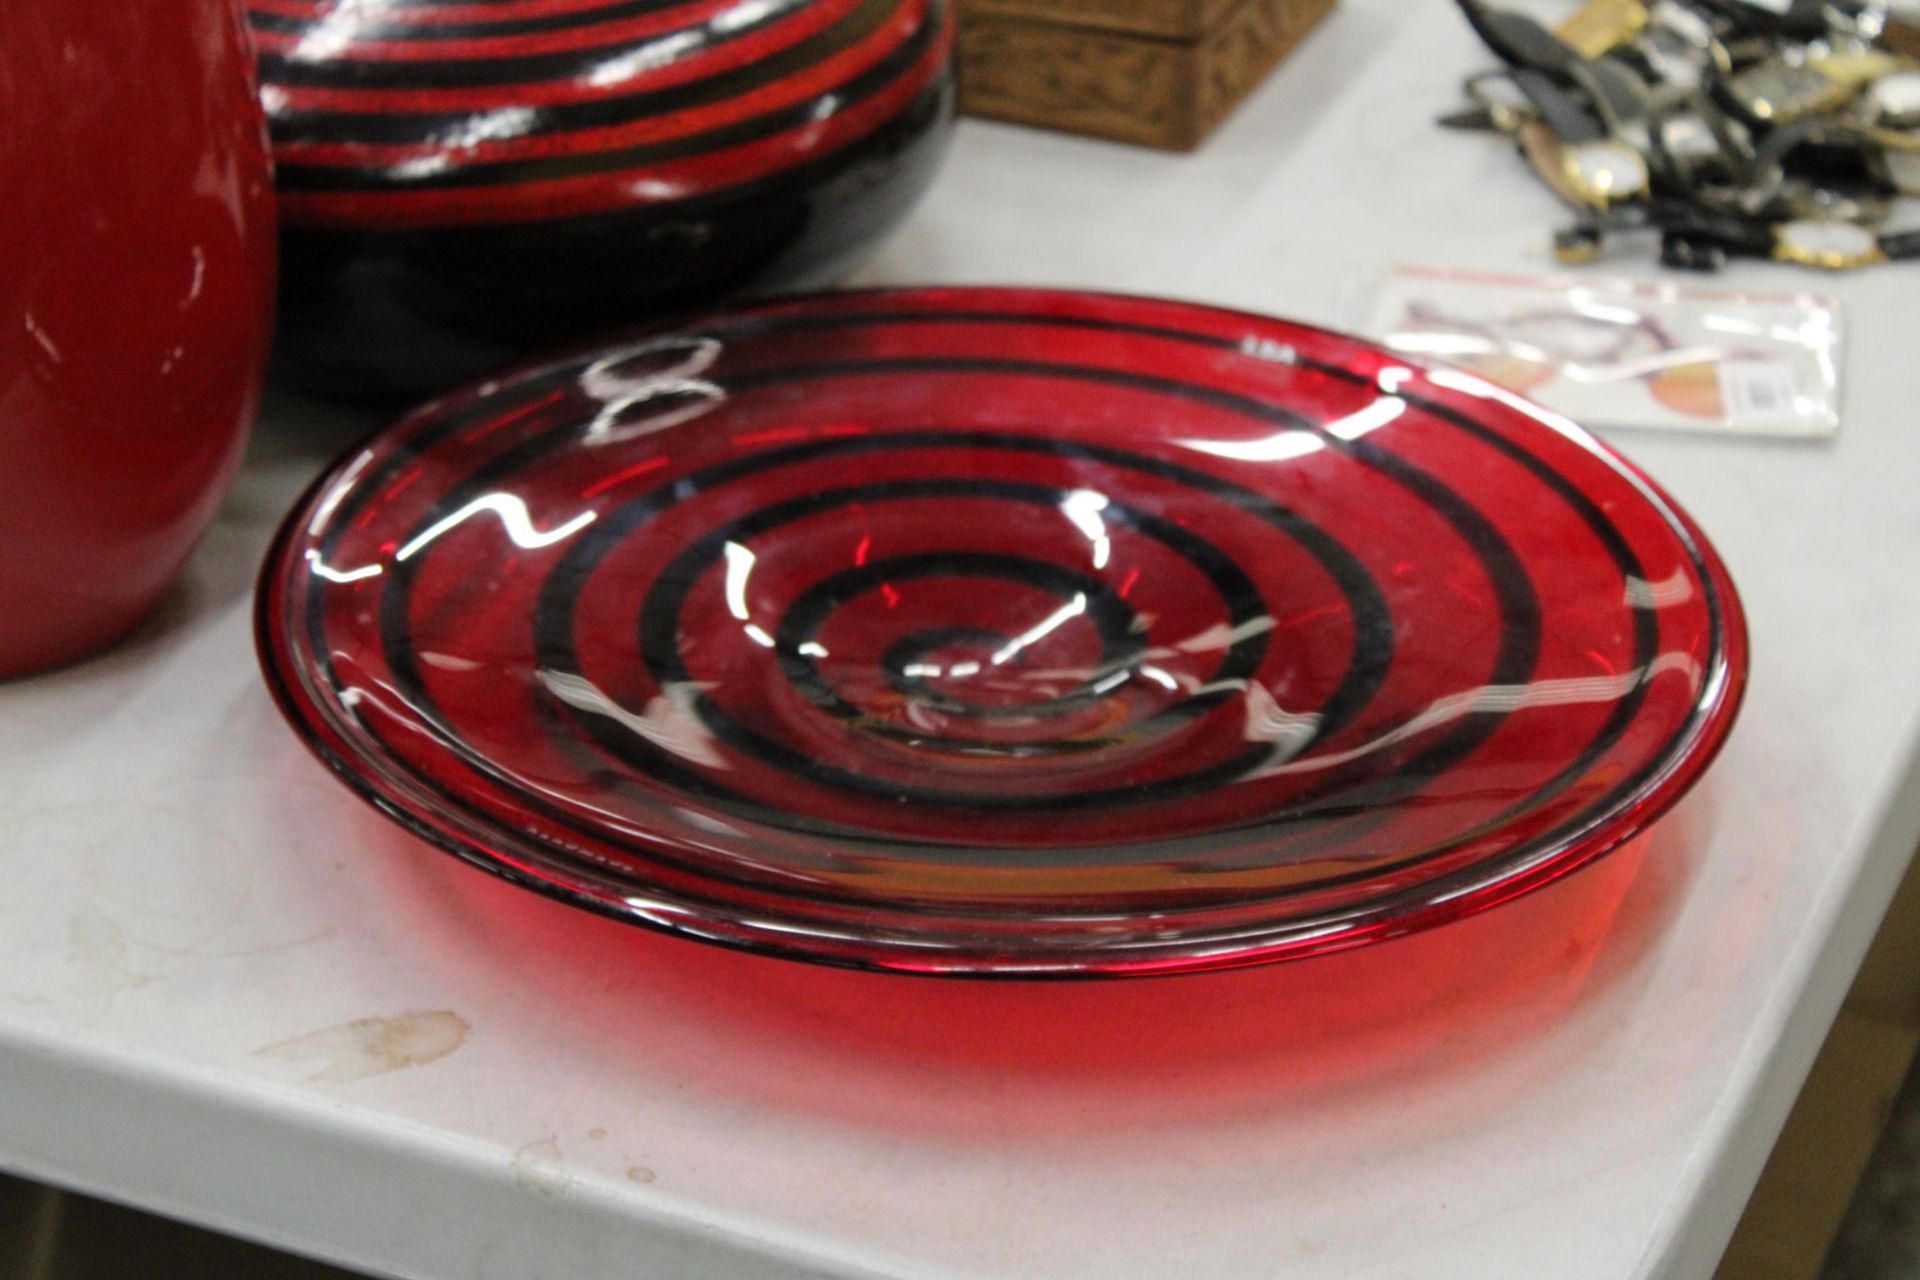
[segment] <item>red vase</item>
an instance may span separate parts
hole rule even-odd
[[[0,7],[0,166],[9,188],[0,208],[0,567],[0,677],[81,658],[129,629],[159,601],[208,523],[236,466],[255,407],[268,337],[275,265],[270,171],[244,25],[229,0],[154,5],[143,0],[13,0]]]

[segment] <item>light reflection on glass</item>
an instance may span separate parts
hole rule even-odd
[[[1109,505],[1109,498],[1099,493],[1088,490],[1077,490],[1067,495],[1060,504],[1061,512],[1092,542],[1092,568],[1103,569],[1107,566],[1111,550],[1111,542],[1105,522],[1099,513]]]
[[[708,40],[708,29],[691,29],[677,32],[639,45],[600,62],[585,76],[587,83],[595,87],[613,86],[670,63],[687,54],[704,46]]]
[[[375,682],[370,685],[350,684],[343,686],[339,695],[341,704],[360,716],[362,705],[370,705],[394,726],[425,737],[435,737],[434,730],[422,721],[415,709],[402,693],[381,682]]]
[[[1244,699],[1245,719],[1244,735],[1247,741],[1270,744],[1275,748],[1271,761],[1289,760],[1311,741],[1322,721],[1321,714],[1290,712],[1281,707],[1268,689],[1261,685],[1250,683],[1246,686]]]
[[[724,390],[713,383],[700,379],[662,378],[650,386],[605,403],[583,432],[583,443],[596,446],[618,443],[667,430],[711,411],[727,398]],[[647,409],[657,401],[657,407]]]
[[[330,567],[324,561],[318,549],[309,548],[304,555],[316,575],[328,581],[343,584],[367,579],[378,576],[383,572],[383,566],[372,564],[349,570],[341,570]]]
[[[591,511],[583,512],[551,530],[542,533],[534,527],[527,506],[521,498],[504,492],[495,492],[480,496],[457,511],[435,523],[396,552],[396,560],[406,561],[437,539],[474,516],[484,513],[495,514],[511,542],[523,549],[540,549],[564,540],[593,522],[597,514]]]
[[[1073,618],[1083,615],[1087,611],[1088,599],[1084,593],[1076,593],[1073,600],[1057,609],[1029,630],[1015,637],[991,656],[990,661],[993,666],[1002,666]]]
[[[457,123],[435,135],[434,140],[442,149],[392,165],[387,171],[393,177],[410,179],[427,177],[451,169],[457,161],[464,161],[463,151],[469,151],[485,142],[513,139],[531,133],[539,121],[540,113],[533,108],[516,105],[496,108],[461,117]]]
[[[329,491],[317,505],[306,526],[307,537],[317,537],[339,505],[353,488],[376,456],[371,450],[363,449],[344,469],[336,482],[329,486]]]
[[[1397,393],[1403,384],[1417,376],[1414,370],[1403,366],[1388,366],[1380,370],[1376,376],[1376,382],[1382,391],[1390,395]]]
[[[637,714],[620,705],[584,676],[541,668],[537,675],[542,685],[557,699],[576,710],[610,719],[656,747],[703,766],[716,769],[732,768],[720,751],[712,733],[700,719],[693,706],[701,693],[716,687],[708,682],[677,682],[667,685],[662,693],[649,700],[643,712]]]
[[[1168,647],[1148,650],[1149,657],[1168,657],[1180,652],[1187,654],[1222,650],[1273,629],[1277,624],[1273,616],[1262,614],[1232,626],[1222,621]]]
[[[1632,607],[1649,608],[1667,607],[1688,602],[1694,595],[1693,588],[1684,568],[1676,568],[1669,577],[1658,583],[1650,583],[1638,577],[1627,576],[1623,602]]]
[[[709,24],[710,29],[718,33],[729,33],[750,26],[771,16],[788,6],[776,0],[747,0],[715,16]]]
[[[381,0],[368,3],[363,0],[342,0],[339,4],[305,31],[288,52],[289,60],[297,62],[317,62],[333,58],[360,38],[360,30],[371,15],[369,11],[386,7]]]
[[[1255,779],[1302,772],[1319,771],[1343,765],[1469,715],[1480,713],[1509,714],[1535,708],[1618,701],[1637,687],[1666,672],[1680,672],[1696,685],[1702,676],[1698,665],[1689,654],[1666,654],[1646,666],[1612,676],[1575,677],[1514,685],[1486,685],[1438,698],[1418,714],[1385,733],[1349,750],[1316,755],[1299,761],[1280,759],[1247,776]]]
[[[722,353],[723,343],[707,335],[670,335],[648,339],[614,351],[588,364],[579,377],[579,384],[588,394],[602,401],[611,401],[659,387],[662,383],[695,378],[708,371]],[[624,367],[672,352],[682,353],[676,359],[660,368],[644,368],[638,373],[623,372]]]
[[[1264,336],[1248,335],[1241,340],[1239,350],[1245,355],[1270,362],[1292,365],[1298,362],[1298,350],[1293,346]]]
[[[726,564],[725,583],[725,595],[729,611],[737,620],[750,621],[751,616],[747,602],[748,581],[757,558],[750,549],[738,543],[730,541],[723,546]]]
[[[1325,448],[1325,442],[1313,432],[1302,430],[1285,430],[1263,438],[1247,441],[1216,441],[1192,440],[1180,442],[1187,448],[1232,460],[1254,462],[1274,462],[1303,457]]]
[[[1343,440],[1352,441],[1391,423],[1403,415],[1408,407],[1406,401],[1394,396],[1383,396],[1364,408],[1327,424],[1325,429],[1327,433]]]

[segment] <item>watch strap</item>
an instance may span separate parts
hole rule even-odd
[[[1920,229],[1882,235],[1879,241],[1880,249],[1887,259],[1894,261],[1920,259]]]
[[[1477,106],[1465,108],[1438,117],[1436,123],[1441,127],[1453,130],[1473,132],[1490,132],[1498,130],[1499,124],[1492,106]]]
[[[1595,98],[1604,115],[1618,125],[1643,120],[1653,112],[1653,97],[1645,80],[1618,58],[1605,57],[1595,61],[1582,63],[1570,69],[1570,75]]]
[[[1784,6],[1769,0],[1701,0],[1701,6],[1733,21],[1743,30],[1782,35],[1803,39],[1816,38],[1828,32],[1826,7],[1830,0],[1792,0]]]
[[[1709,240],[1737,256],[1771,257],[1776,241],[1773,225],[1770,221],[1690,207],[1663,221],[1668,230],[1699,239]]]
[[[1715,245],[1732,256],[1771,257],[1776,240],[1772,221],[1707,209],[1683,199],[1655,197],[1634,208],[1610,213],[1601,225],[1607,230],[1646,228],[1657,230],[1668,237]]]
[[[1578,51],[1544,25],[1524,13],[1489,6],[1478,0],[1456,0],[1469,23],[1487,46],[1501,59],[1516,68],[1529,68],[1565,78],[1572,67],[1585,61]]]
[[[1572,97],[1554,77],[1535,69],[1521,68],[1514,71],[1512,79],[1533,106],[1540,119],[1564,144],[1574,145],[1603,140],[1608,134],[1600,120]]]

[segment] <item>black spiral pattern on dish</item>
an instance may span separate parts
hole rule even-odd
[[[952,442],[1136,464],[1149,473],[1171,473],[1209,493],[1261,513],[1290,535],[1307,540],[1349,589],[1361,642],[1346,686],[1326,707],[1322,733],[1337,728],[1360,709],[1390,656],[1390,632],[1377,585],[1355,568],[1343,547],[1293,514],[1213,476],[1111,451],[1043,439],[1000,440],[961,433]],[[777,450],[680,480],[605,517],[556,570],[544,594],[536,623],[541,663],[569,672],[579,665],[562,623],[595,559],[682,495],[745,479],[763,467],[884,447],[890,442],[867,438]],[[1472,506],[1427,474],[1365,444],[1338,442],[1338,447],[1421,494],[1483,557],[1483,566],[1501,594],[1504,635],[1493,680],[1506,685],[1524,683],[1540,638],[1528,578],[1502,539]],[[1408,795],[1472,751],[1505,718],[1501,712],[1479,712],[1466,717],[1390,779],[1371,779],[1354,787],[1322,786],[1296,809],[1266,818],[1256,829],[1290,828],[1307,819],[1344,819]],[[835,838],[871,837],[868,833],[768,809],[599,721],[585,718],[578,726],[624,764],[646,771],[740,816]],[[707,726],[732,745],[811,780],[892,799],[992,809],[1019,807],[1021,800],[922,790],[888,792],[746,732],[703,698],[697,708]],[[1079,793],[1024,802],[1042,810],[1073,811],[1172,799],[1225,786],[1269,759],[1260,748],[1164,787]],[[940,360],[860,365],[827,364],[737,376],[729,381],[734,388],[776,385],[861,372],[968,371],[984,375],[1048,372],[1037,362]],[[1236,409],[1292,428],[1317,428],[1287,410],[1242,399],[1207,386],[1169,382],[1123,371],[1065,368],[1058,373],[1154,390]],[[450,493],[418,523],[424,528],[573,439],[570,425],[515,449]],[[407,574],[390,576],[384,619],[388,657],[399,671],[410,666],[411,638],[405,626]],[[681,675],[665,621],[643,623],[643,650],[658,679]],[[1641,609],[1635,655],[1643,661],[1651,655],[1652,627]],[[1637,574],[1638,564],[1616,535],[1611,542],[1624,574]],[[415,702],[431,705],[417,672],[402,687]],[[1636,695],[1627,696],[1615,716],[1621,724],[1630,719]],[[940,440],[924,432],[899,442],[919,448]],[[1598,530],[1607,526],[1604,515],[1594,508],[1581,514]],[[1610,733],[1588,748],[1591,757],[1612,744]],[[724,537],[700,550],[706,561]],[[1576,777],[1583,761],[1565,772]]]
[[[1413,494],[1474,550],[1501,600],[1502,638],[1492,684],[1525,684],[1539,646],[1539,622],[1526,571],[1491,523],[1458,492],[1389,450],[1333,436],[1287,409],[1202,384],[1130,371],[1029,360],[937,357],[806,363],[729,372],[725,384],[737,393],[847,377],[925,373],[1103,382],[1242,413],[1294,429],[1317,432],[1327,446]],[[1271,519],[1286,536],[1311,540],[1326,533],[1210,472],[1103,446],[991,433],[922,431],[895,438],[875,436],[773,447],[679,478],[609,509],[554,569],[542,590],[537,643],[542,664],[559,671],[577,670],[568,625],[574,594],[589,580],[597,557],[644,533],[650,521],[676,504],[747,481],[761,470],[896,449],[965,447],[1075,458],[1191,483],[1210,498]],[[1272,813],[1232,834],[1249,847],[1312,825],[1350,830],[1381,806],[1413,795],[1497,731],[1508,713],[1476,710],[1425,743],[1409,768],[1388,779],[1337,777],[1311,791],[1293,811]],[[872,840],[877,833],[774,814],[673,759],[607,732],[604,724],[562,709],[556,714],[592,737],[610,757],[737,816],[833,838]],[[1604,511],[1548,461],[1443,402],[1408,393],[1412,407],[1456,428],[1539,478],[1594,535],[1629,582],[1641,576],[1635,552]],[[677,599],[727,539],[715,536],[683,553],[678,571],[663,574],[639,612],[636,641],[657,682],[686,675],[673,639]],[[1022,325],[1036,322],[1024,316],[984,313],[868,312],[835,316],[754,316],[702,330],[722,341],[780,331],[920,324]],[[475,472],[413,523],[416,532],[567,445],[572,428],[563,424],[529,436]],[[702,703],[698,715],[729,746],[813,785],[872,795],[868,779],[847,776],[746,733],[718,707]],[[432,698],[412,661],[406,603],[412,572],[390,574],[381,615],[388,657],[414,704],[432,711]],[[822,491],[788,510],[776,504],[751,511],[726,532],[752,538],[813,505],[939,497],[938,481],[917,492],[909,481],[896,494]],[[1555,778],[1518,807],[1535,808],[1577,778],[1616,742],[1644,695],[1644,685],[1622,695],[1595,739]],[[806,609],[798,621],[780,628],[781,667],[817,708],[840,715],[831,687],[810,670],[799,647],[809,633]],[[1156,791],[1048,797],[1050,811],[1150,805],[1184,795],[1181,783]],[[1039,323],[1062,328],[1106,328],[1205,347],[1231,346],[1217,337],[1162,327],[1051,317]],[[514,388],[512,401],[488,403],[473,419],[496,418],[564,386],[574,370],[559,370]],[[1654,655],[1657,627],[1651,607],[1632,607],[1635,664],[1644,667]],[[982,801],[964,792],[892,790],[884,798],[963,810]],[[1190,781],[1197,793],[1227,784],[1262,762],[1236,760]],[[953,842],[915,842],[888,835],[888,841],[932,858],[978,852]],[[1010,485],[987,497],[1057,506],[1060,492]],[[408,445],[422,451],[462,428],[457,414],[417,434]],[[1645,786],[1664,763],[1656,759],[1612,788],[1603,804]],[[1117,613],[1106,621],[1107,659],[1127,660]],[[1364,604],[1354,608],[1356,637],[1387,632]],[[1419,857],[1355,873],[1356,878],[1410,867],[1445,850],[1425,850]],[[1367,378],[1335,365],[1301,365],[1360,386]],[[1112,509],[1109,517],[1139,532],[1152,522]],[[429,719],[450,747],[463,748],[452,725]],[[1180,842],[1145,840],[1141,853],[1162,854]],[[950,637],[908,635],[899,644],[945,643]],[[1363,571],[1354,601],[1379,587]],[[577,823],[577,815],[555,808],[548,815],[562,825]],[[1341,881],[1336,875],[1297,890],[1317,892]],[[1368,698],[1363,677],[1350,713],[1357,714]],[[830,582],[819,589],[830,596],[860,586]],[[1349,674],[1368,671],[1361,642]],[[1718,601],[1706,597],[1719,645]],[[889,678],[901,684],[905,659],[892,662]],[[1336,730],[1340,719],[1329,713],[1321,738]],[[1479,830],[1495,829],[1512,815],[1501,813]],[[708,866],[700,871],[725,881],[727,872]],[[1328,538],[1335,559],[1346,550]],[[605,842],[605,830],[581,831]],[[349,517],[344,503],[334,528]],[[405,465],[404,450],[388,466]],[[634,850],[658,858],[657,847]]]

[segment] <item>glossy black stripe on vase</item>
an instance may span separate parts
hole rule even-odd
[[[438,89],[502,87],[578,81],[583,95],[604,90],[608,84],[687,61],[775,27],[819,0],[765,0],[764,8],[744,21],[729,17],[738,10],[730,10],[691,27],[642,38],[610,37],[608,44],[573,50],[471,59],[384,60],[352,57],[350,47],[337,57],[307,59],[266,51],[258,57],[262,83],[289,89],[433,91]]]
[[[507,187],[646,168],[740,146],[828,120],[896,84],[923,59],[940,30],[936,24],[923,24],[910,39],[893,49],[883,61],[807,101],[704,132],[617,149],[576,152],[548,157],[456,164],[441,170],[420,171],[410,160],[379,166],[327,166],[293,163],[280,165],[277,177],[283,191],[306,192],[449,190],[468,187]],[[878,1],[868,7],[884,18],[888,5]]]
[[[898,3],[868,0],[842,21],[798,43],[740,66],[726,68],[681,85],[528,106],[530,127],[538,135],[612,127],[730,101],[801,74],[877,31],[889,14],[898,12]],[[456,142],[475,114],[471,109],[452,111],[364,110],[330,107],[310,109],[283,108],[269,112],[269,132],[276,145],[303,143],[347,143],[388,144]],[[943,24],[947,0],[932,0],[920,25],[937,29]]]
[[[621,20],[690,7],[692,0],[626,0],[601,7],[527,17],[503,17],[477,21],[429,22],[409,23],[376,21],[371,15],[355,19],[350,28],[342,28],[342,37],[350,44],[378,42],[406,44],[495,38],[588,28]],[[248,12],[247,21],[256,32],[293,36],[305,35],[327,23],[340,21],[337,10],[324,15],[298,16],[255,9]]]

